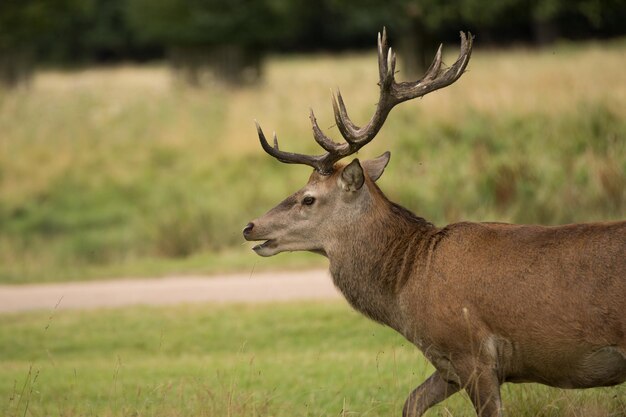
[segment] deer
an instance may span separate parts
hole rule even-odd
[[[388,199],[376,184],[390,161],[389,151],[374,159],[341,163],[375,138],[395,105],[449,86],[464,74],[472,52],[473,35],[461,32],[461,51],[452,66],[442,67],[442,45],[424,76],[416,82],[395,82],[396,55],[388,45],[385,28],[378,36],[379,101],[369,122],[360,128],[350,120],[340,91],[331,94],[336,125],[345,142],[337,143],[321,130],[312,109],[309,114],[314,139],[326,152],[318,156],[281,151],[275,132],[271,146],[257,121],[255,126],[263,150],[282,163],[307,165],[314,169],[305,186],[260,217],[246,224],[242,234],[247,241],[261,242],[251,249],[264,258],[288,251],[308,251],[327,257],[332,281],[352,307],[370,319],[394,329],[416,346],[433,365],[436,371],[408,395],[402,411],[402,417],[421,417],[429,408],[464,389],[479,417],[501,417],[504,412],[499,388],[506,382],[517,383],[533,382],[560,388],[585,388],[617,385],[626,381],[626,221],[586,223],[555,226],[521,225],[493,222],[458,222],[440,228]]]

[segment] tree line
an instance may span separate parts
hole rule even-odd
[[[429,59],[433,48],[439,40],[456,40],[459,30],[468,30],[477,35],[477,43],[506,44],[514,42],[547,43],[559,39],[582,39],[620,36],[626,34],[626,0],[387,0],[383,2],[370,0],[195,0],[4,0],[0,4],[0,77],[6,84],[15,84],[27,79],[32,69],[38,65],[72,66],[99,63],[168,59],[191,82],[200,82],[201,68],[211,67],[225,80],[237,82],[260,77],[262,57],[271,52],[372,48],[373,35],[384,25],[405,57],[411,57],[409,67],[417,70]]]

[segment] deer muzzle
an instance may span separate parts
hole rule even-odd
[[[251,222],[244,227],[243,232],[243,237],[248,241],[262,241],[264,242],[254,246],[252,249],[254,252],[261,256],[270,256],[274,254],[274,249],[276,248],[277,244],[275,240],[271,239],[258,235],[258,228],[255,228],[255,224]]]

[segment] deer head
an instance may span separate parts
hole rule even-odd
[[[304,164],[315,168],[307,184],[261,217],[250,222],[243,230],[244,239],[252,241],[265,241],[252,249],[261,256],[270,256],[285,251],[306,250],[326,255],[331,247],[343,236],[343,226],[354,224],[383,196],[373,183],[381,176],[390,158],[389,151],[374,160],[360,162],[357,158],[345,166],[337,162],[343,158],[353,154],[373,139],[382,127],[389,113],[394,106],[405,101],[422,96],[454,83],[463,73],[470,58],[472,47],[472,36],[461,32],[461,52],[453,65],[446,69],[442,69],[442,46],[440,46],[432,63],[426,73],[420,80],[412,82],[395,82],[396,55],[387,44],[386,30],[378,34],[378,62],[380,95],[374,114],[366,125],[359,127],[350,120],[341,93],[331,95],[336,124],[345,142],[337,143],[323,133],[319,127],[312,109],[310,115],[314,140],[327,152],[320,155],[309,155],[286,152],[279,149],[276,133],[270,146],[260,126],[256,124],[260,144],[267,153],[284,163]]]

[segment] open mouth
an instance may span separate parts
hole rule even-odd
[[[253,247],[252,249],[256,252],[263,249],[268,248],[275,246],[275,241],[270,239],[264,242]]]

